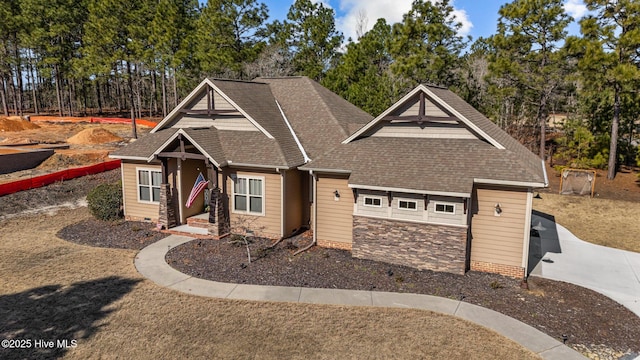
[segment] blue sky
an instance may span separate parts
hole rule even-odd
[[[383,17],[391,24],[400,21],[403,15],[410,9],[412,0],[312,0],[329,6],[336,11],[337,25],[339,31],[343,32],[346,39],[350,36],[355,38],[355,26],[357,19],[363,15],[367,18],[368,28],[372,27],[378,18]],[[509,0],[453,0],[456,18],[463,24],[461,35],[470,35],[475,39],[492,35],[496,29],[499,8]],[[281,20],[285,19],[288,10],[294,0],[261,0],[268,5],[271,20],[277,19]],[[572,16],[577,19],[583,16],[586,10],[582,0],[564,0],[565,10]],[[578,26],[574,22],[569,29],[570,33],[578,34]]]

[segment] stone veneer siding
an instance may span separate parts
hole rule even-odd
[[[428,224],[355,216],[353,216],[353,238],[352,253],[354,257],[402,265],[420,269],[425,269],[448,272],[458,274],[465,274],[466,267],[467,228],[443,225]]]
[[[500,264],[484,262],[476,261],[471,261],[471,270],[476,271],[495,273],[502,275],[521,279],[525,277],[525,269],[522,267]]]

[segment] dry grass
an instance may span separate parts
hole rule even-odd
[[[425,311],[236,301],[195,297],[162,288],[142,278],[135,270],[133,263],[135,252],[127,250],[101,249],[71,244],[55,237],[56,230],[87,217],[86,209],[76,209],[49,216],[14,218],[1,223],[0,246],[0,337],[55,339],[78,339],[77,347],[66,352],[40,349],[38,353],[22,353],[18,350],[0,350],[0,358],[15,357],[121,358],[326,358],[429,358],[464,359],[471,358],[522,359],[536,358],[535,354],[485,328],[454,318]]]
[[[553,194],[543,193],[541,199],[534,199],[533,205],[534,209],[554,216],[557,223],[565,227],[582,240],[601,245],[640,253],[640,223],[638,219],[640,215],[640,202],[635,202]]]

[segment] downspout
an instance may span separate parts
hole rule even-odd
[[[528,272],[529,247],[530,243],[532,213],[533,193],[533,189],[529,188],[527,192],[525,223],[524,236],[523,253],[522,266],[524,269],[524,274],[522,286],[524,287],[527,286]]]
[[[545,188],[549,186],[548,176],[547,173],[546,169],[546,165],[543,159],[542,162],[542,166],[544,177],[544,182]]]
[[[317,244],[317,185],[317,181],[316,174],[313,173],[313,170],[309,170],[309,174],[312,175],[313,180],[312,181],[313,197],[312,216],[313,224],[312,229],[313,235],[311,244],[310,244],[304,248],[299,250],[294,253],[294,256],[307,250]]]
[[[281,219],[281,238],[285,238],[285,223],[286,219],[284,211],[285,203],[285,195],[286,197],[285,190],[285,171],[281,171],[278,167],[276,170],[281,176],[280,175],[281,184],[280,188],[281,194],[280,198],[281,204],[280,203]]]

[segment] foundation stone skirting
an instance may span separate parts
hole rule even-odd
[[[472,260],[471,263],[471,270],[476,271],[495,273],[502,275],[521,279],[525,277],[525,270],[523,267],[517,266],[484,262]]]
[[[354,257],[413,267],[414,268],[448,272],[458,274],[464,274],[466,269],[466,255],[467,229],[463,227],[416,223],[359,216],[353,216],[353,240],[352,253]]]

